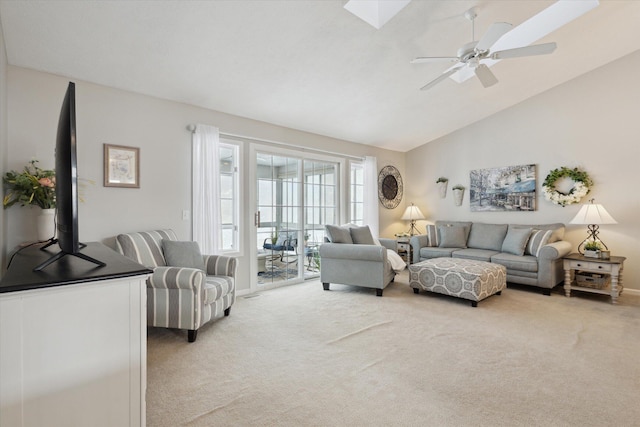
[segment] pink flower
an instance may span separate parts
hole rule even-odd
[[[56,185],[55,184],[51,178],[45,177],[46,178],[41,178],[37,181],[43,186],[52,188]]]

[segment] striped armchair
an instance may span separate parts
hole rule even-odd
[[[235,258],[225,256],[203,255],[206,272],[199,269],[168,266],[163,251],[162,240],[178,241],[174,231],[168,229],[117,235],[116,240],[117,251],[154,271],[147,283],[147,324],[156,327],[175,328],[188,330],[188,342],[195,342],[198,328],[210,320],[230,314],[231,305],[235,302],[235,280],[237,265]]]

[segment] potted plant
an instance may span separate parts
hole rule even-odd
[[[440,197],[445,199],[447,190],[448,178],[444,177],[439,177],[436,182],[439,186],[439,189]]]
[[[600,256],[600,250],[602,249],[602,245],[598,241],[594,240],[590,240],[592,241],[587,242],[584,247],[584,257],[599,258]]]
[[[461,206],[464,194],[465,187],[459,184],[458,184],[453,187],[452,188],[454,197],[454,201],[456,206]]]
[[[42,241],[53,238],[55,233],[54,215],[56,206],[55,191],[55,171],[41,169],[37,164],[38,160],[31,160],[24,168],[22,172],[10,171],[5,174],[3,181],[7,190],[3,200],[3,205],[5,209],[16,204],[20,204],[20,206],[35,205],[42,209],[36,223],[36,227],[38,240]]]

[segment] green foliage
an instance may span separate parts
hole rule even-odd
[[[598,241],[592,240],[588,242],[587,242],[584,247],[585,250],[596,251],[601,250],[602,246],[601,245]]]
[[[51,170],[44,170],[35,165],[38,161],[32,159],[22,172],[10,171],[6,173],[3,179],[6,189],[6,193],[3,199],[3,205],[5,209],[18,203],[22,206],[31,205],[36,205],[44,209],[56,208],[55,191],[55,171]]]
[[[593,183],[587,173],[576,168],[571,169],[567,167],[563,166],[563,167],[550,171],[550,172],[545,179],[543,186],[547,186],[553,188],[555,184],[555,182],[562,178],[566,177],[571,179],[575,182],[579,182],[583,183],[586,187],[590,187]]]

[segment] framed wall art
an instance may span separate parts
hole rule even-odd
[[[470,171],[470,207],[472,212],[497,211],[532,211],[536,209],[536,165],[530,164],[495,168],[474,170]]]
[[[139,166],[140,162],[140,149],[136,147],[131,147],[107,144],[104,144],[104,187],[140,188],[140,170]]]

